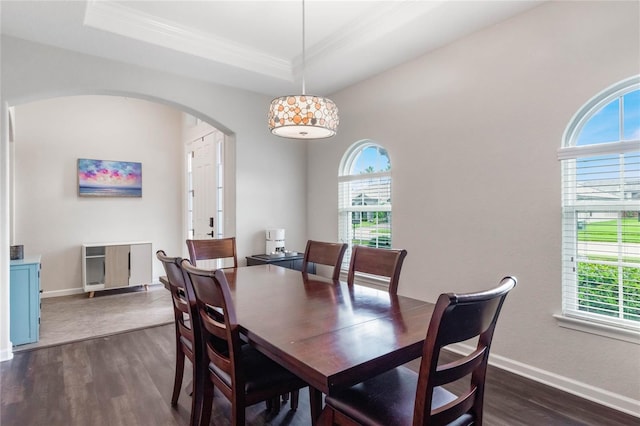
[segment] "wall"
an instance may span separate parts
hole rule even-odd
[[[433,301],[440,292],[480,290],[497,284],[502,275],[517,275],[520,285],[508,297],[495,333],[492,363],[613,406],[640,414],[640,345],[558,327],[552,315],[561,313],[561,240],[560,165],[556,157],[564,130],[577,110],[601,90],[640,71],[639,3],[635,2],[550,2],[331,96],[340,109],[340,130],[334,140],[312,142],[308,152],[308,238],[337,238],[337,173],[342,155],[352,143],[368,137],[388,148],[393,170],[393,246],[408,249],[399,287],[399,293]]]
[[[169,253],[181,253],[183,172],[182,161],[181,112],[161,104],[136,99],[111,96],[75,96],[58,98],[21,105],[16,108],[15,173],[15,243],[24,245],[26,254],[42,254],[41,284],[46,296],[68,293],[70,289],[82,290],[81,243],[151,241],[154,251],[162,248]],[[120,198],[78,197],[76,169],[78,158],[142,162],[143,178],[143,198]],[[161,276],[162,266],[158,261],[153,261],[153,278]]]
[[[161,102],[194,115],[230,135],[235,145],[236,190],[235,195],[237,244],[239,260],[244,263],[244,256],[264,252],[264,228],[277,226],[287,228],[287,245],[302,250],[306,241],[306,181],[305,170],[307,145],[273,136],[268,130],[265,117],[271,97],[250,92],[212,84],[29,42],[4,35],[1,40],[1,98],[3,131],[0,135],[0,199],[2,207],[0,216],[3,232],[0,238],[0,321],[0,360],[11,356],[8,332],[8,286],[8,182],[9,178],[8,141],[5,122],[7,106],[22,105],[33,101],[71,95],[119,95]],[[172,227],[174,223],[165,223],[162,227]],[[163,203],[156,206],[159,210],[164,207]]]

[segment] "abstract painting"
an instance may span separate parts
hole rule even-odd
[[[87,159],[78,159],[78,190],[79,196],[103,197],[142,197],[142,164],[138,162],[112,161]]]

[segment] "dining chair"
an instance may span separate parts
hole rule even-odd
[[[392,294],[397,294],[399,279],[402,265],[407,254],[407,250],[386,249],[355,245],[352,250],[347,281],[350,286],[353,285],[355,278],[355,273],[358,272],[385,277],[389,277],[389,292]]]
[[[182,269],[180,265],[182,259],[178,257],[168,257],[163,250],[158,250],[155,254],[163,265],[169,284],[169,289],[172,295],[174,316],[176,351],[176,357],[174,383],[171,401],[171,406],[176,406],[180,393],[183,378],[185,357],[191,361],[195,378],[196,371],[194,352],[194,337],[190,315],[191,310],[190,303],[194,303],[193,296],[189,297],[189,292],[186,285]],[[192,399],[192,416],[195,414],[193,400]]]
[[[198,265],[197,260],[213,260],[218,259],[233,258],[233,268],[237,267],[237,263],[236,242],[235,237],[227,237],[229,238],[211,239],[187,239],[186,242],[188,249],[191,263],[194,265]]]
[[[401,366],[366,381],[347,388],[339,389],[327,396],[318,424],[323,425],[457,425],[482,425],[484,388],[490,346],[500,310],[507,295],[516,285],[516,277],[504,277],[496,288],[475,293],[459,294],[452,293],[441,294],[436,303],[423,347],[421,364],[418,373]],[[450,363],[442,364],[438,362],[442,348],[451,344],[464,341],[478,336],[477,346],[473,352]],[[441,386],[466,378],[469,382],[468,389],[460,395],[454,394]]]
[[[338,280],[339,278],[342,262],[347,246],[347,244],[315,241],[308,239],[303,260],[302,271],[308,271],[307,264],[312,263],[333,266],[332,280]]]
[[[277,401],[278,410],[280,396],[307,386],[305,382],[258,351],[250,345],[242,343],[238,321],[229,286],[223,270],[207,270],[196,268],[187,260],[182,260],[182,267],[186,274],[187,285],[193,289],[195,303],[192,307],[192,317],[198,322],[194,326],[195,346],[200,349],[202,356],[196,360],[208,374],[199,374],[196,380],[194,395],[198,417],[196,425],[209,425],[211,416],[214,385],[231,403],[231,425],[245,425],[245,408],[262,401]]]

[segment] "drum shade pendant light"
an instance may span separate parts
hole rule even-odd
[[[302,95],[291,95],[275,98],[271,103],[268,120],[269,128],[274,135],[288,138],[301,139],[316,139],[327,138],[335,135],[339,121],[337,108],[334,102],[327,98],[314,95],[307,95],[305,89],[305,68],[306,64],[305,45],[305,2],[302,0]]]

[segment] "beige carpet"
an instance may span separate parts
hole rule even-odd
[[[41,299],[41,320],[39,342],[15,346],[12,351],[17,352],[31,349],[50,346],[102,336],[106,336],[147,327],[173,323],[173,309],[170,293],[161,285],[151,285],[146,292],[142,286],[131,289],[96,292],[94,298],[88,298],[87,294]]]

